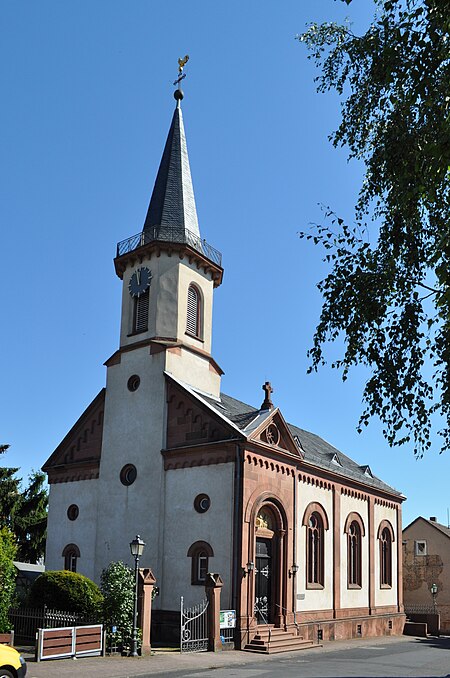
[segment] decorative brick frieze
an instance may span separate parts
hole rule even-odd
[[[78,420],[42,468],[48,475],[49,484],[98,478],[103,434],[103,424],[105,393],[105,389],[102,389]]]
[[[236,437],[236,432],[224,423],[219,416],[215,416],[210,409],[191,398],[179,389],[172,382],[168,382],[167,393],[167,450],[182,446],[186,447],[196,443],[208,443],[232,439]]]
[[[328,482],[319,477],[314,476],[301,473],[297,476],[299,481],[308,485],[313,485],[321,489],[325,489],[331,491],[334,486],[331,482]]]

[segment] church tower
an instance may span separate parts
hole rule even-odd
[[[174,94],[177,102],[142,232],[118,243],[115,261],[116,273],[123,281],[120,345],[119,353],[137,350],[144,344],[150,345],[152,353],[162,349],[168,354],[166,369],[182,380],[210,395],[218,397],[220,388],[220,369],[211,357],[213,289],[222,282],[221,254],[201,238],[198,222],[181,107],[182,92],[178,89]]]
[[[125,535],[140,533],[147,542],[157,545],[164,520],[161,507],[164,488],[164,475],[161,451],[166,445],[167,374],[208,397],[219,398],[221,370],[211,355],[213,290],[222,282],[221,254],[200,237],[181,108],[182,92],[178,88],[175,93],[176,105],[142,232],[119,243],[114,261],[116,273],[123,282],[120,347],[108,361],[99,484],[96,550],[94,573],[97,579],[102,568],[113,560],[124,559]],[[120,531],[111,530],[112,514],[117,516]],[[162,562],[154,563],[157,573],[161,572]],[[162,550],[154,548],[155,560]]]

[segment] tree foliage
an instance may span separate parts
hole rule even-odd
[[[328,209],[324,223],[301,235],[324,247],[324,259],[332,268],[319,285],[324,303],[310,353],[312,370],[325,363],[324,345],[341,337],[344,341],[343,356],[332,364],[346,378],[350,368],[361,363],[371,370],[363,394],[364,407],[358,429],[376,414],[381,419],[388,442],[393,446],[411,442],[418,458],[430,447],[431,430],[436,424],[442,439],[442,451],[450,448],[450,39],[450,0],[375,0],[376,15],[364,35],[354,35],[350,24],[313,24],[298,38],[306,44],[321,73],[316,79],[319,93],[334,89],[341,97],[341,123],[330,138],[334,146],[347,146],[350,157],[364,161],[365,175],[358,197],[352,226]]]
[[[28,485],[23,489],[21,479],[16,476],[19,468],[12,468],[0,467],[0,517],[1,525],[6,525],[14,534],[18,545],[17,559],[21,561],[35,563],[44,555],[46,534],[48,495],[45,474],[39,471],[32,472],[28,479]],[[5,452],[9,445],[0,445],[0,453]]]
[[[113,562],[102,572],[100,588],[104,598],[103,609],[103,620],[107,630],[108,640],[111,644],[112,636],[111,630],[114,625],[118,629],[114,635],[114,641],[116,645],[123,646],[127,644],[132,635],[133,625],[134,603],[134,590],[135,586],[134,573],[126,564],[120,562]]]
[[[3,526],[0,529],[0,634],[9,631],[11,627],[8,616],[8,613],[12,603],[15,591],[15,580],[16,574],[15,567],[13,563],[16,555],[16,547],[14,537],[7,527]]]
[[[64,570],[65,571],[47,571],[41,574],[32,584],[29,601],[30,607],[41,607],[45,605],[50,608],[77,613],[87,613],[91,614],[100,613],[103,597],[98,586],[88,578],[78,573]]]

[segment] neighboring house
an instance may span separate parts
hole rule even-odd
[[[271,399],[272,388],[266,381],[262,405],[255,408],[220,392],[222,369],[211,355],[213,290],[222,283],[221,255],[200,236],[179,96],[142,232],[118,244],[114,270],[123,282],[120,347],[107,361],[107,382],[45,464],[50,486],[46,567],[79,571],[98,582],[102,569],[115,560],[130,562],[129,543],[137,533],[147,542],[140,566],[153,568],[160,591],[151,617],[156,635],[179,629],[180,595],[190,605],[203,599],[206,572],[220,573],[223,580],[221,607],[237,611],[237,646],[253,638],[259,625],[270,623],[283,628],[300,627],[300,634],[315,640],[402,633],[404,621],[402,600],[401,509],[404,496],[319,437],[287,422]],[[269,333],[249,314],[247,322],[229,322],[230,342],[235,342],[237,362],[240,341],[266,341]],[[268,344],[266,371],[270,368],[271,344],[281,347],[294,339],[274,334]],[[299,393],[298,410],[306,394]]]
[[[403,530],[403,578],[405,610],[411,612],[431,612],[436,610],[440,615],[440,624],[441,632],[450,632],[450,528],[437,522],[435,516],[428,519],[419,516]],[[437,587],[437,591],[433,597],[432,588],[433,584]]]
[[[32,564],[18,561],[14,561],[14,565],[16,569],[16,593],[19,603],[25,603],[33,583],[45,570],[45,566],[42,564]]]

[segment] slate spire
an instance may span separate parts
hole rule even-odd
[[[190,169],[186,140],[180,103],[183,95],[179,88],[174,95],[177,102],[155,183],[143,229],[145,233],[153,231],[152,238],[159,239],[189,242],[200,238],[196,207]]]

